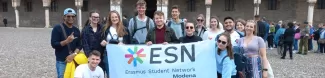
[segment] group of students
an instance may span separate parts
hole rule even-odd
[[[107,56],[108,52],[105,47],[108,44],[116,44],[120,45],[131,44],[144,44],[148,45],[157,44],[184,43],[196,42],[204,40],[215,40],[217,45],[216,56],[218,76],[220,78],[235,78],[240,77],[236,69],[236,66],[234,58],[234,52],[232,49],[233,46],[238,46],[243,48],[247,64],[246,68],[246,77],[251,77],[258,78],[267,77],[267,72],[269,67],[269,63],[266,56],[266,46],[262,37],[256,36],[257,28],[257,23],[253,20],[246,21],[242,20],[236,21],[231,17],[224,18],[224,24],[222,24],[217,17],[211,17],[209,28],[205,28],[208,26],[204,26],[204,15],[198,15],[196,25],[192,22],[185,22],[179,18],[180,12],[177,6],[172,6],[172,19],[167,22],[163,12],[157,10],[154,14],[153,20],[145,15],[146,3],[144,0],[139,0],[136,7],[138,15],[130,19],[128,26],[124,26],[121,20],[122,19],[117,11],[110,11],[107,17],[106,24],[102,25],[99,22],[100,14],[96,11],[89,12],[89,22],[83,28],[81,32],[77,27],[73,26],[75,20],[76,12],[70,8],[64,9],[63,23],[53,27],[51,38],[51,46],[55,49],[56,63],[58,78],[63,78],[65,66],[67,62],[72,62],[74,57],[83,49],[84,52],[88,58],[89,63],[84,65],[79,65],[76,70],[74,78],[96,77],[103,78],[105,70],[109,78],[109,74]]]

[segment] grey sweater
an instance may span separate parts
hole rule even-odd
[[[301,36],[306,36],[307,33],[308,35],[310,30],[309,26],[304,26],[306,27],[302,27],[301,26],[300,31]]]

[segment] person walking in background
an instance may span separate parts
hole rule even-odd
[[[276,32],[280,29],[282,24],[283,24],[282,20],[281,20],[277,23],[279,24],[276,24],[275,28],[275,32]]]
[[[283,57],[282,55],[281,59],[285,59],[287,50],[289,50],[290,58],[291,59],[293,59],[292,49],[292,45],[293,43],[295,30],[294,29],[294,24],[291,22],[290,21],[287,25],[290,27],[286,29],[284,33],[284,48]],[[288,48],[290,49],[287,49]]]
[[[5,26],[6,27],[7,27],[8,21],[6,20],[8,19],[4,17],[3,19],[3,23]]]
[[[323,25],[321,26],[322,30],[318,33],[320,33],[320,37],[318,41],[320,48],[319,47],[319,52],[324,54],[325,52],[325,25]]]
[[[204,15],[203,14],[199,14],[196,20],[196,22],[195,35],[196,35],[202,38],[203,38],[203,33],[204,35],[205,31],[207,31],[206,26],[204,26],[205,20]]]
[[[267,39],[268,43],[268,47],[271,51],[273,48],[273,44],[274,46],[273,42],[275,30],[275,27],[273,23],[271,22],[269,26],[270,26],[269,29],[270,27],[269,33]]]
[[[309,33],[307,34],[309,34],[308,43],[308,52],[313,52],[313,46],[314,48],[313,43],[313,41],[312,43],[314,36],[313,31],[314,33],[314,27],[313,26],[308,24],[309,29]]]
[[[276,33],[274,37],[275,48],[276,47],[278,47],[279,43],[278,45],[279,39],[279,37],[284,34],[285,30],[285,26],[283,25],[279,26],[282,27],[277,31],[276,32]]]
[[[186,31],[186,35],[183,37],[179,38],[180,43],[186,43],[195,42],[202,41],[202,38],[198,36],[194,35],[195,30],[194,23],[190,22],[186,22],[186,26],[185,27]]]
[[[314,40],[317,41],[317,45],[318,45],[317,51],[315,51],[315,53],[320,52],[320,45],[318,41],[320,38],[321,34],[323,30],[323,23],[321,23],[318,25],[318,29],[314,32],[313,31],[314,36]]]
[[[257,36],[264,38],[263,39],[265,40],[263,41],[267,41],[264,39],[267,32],[266,29],[266,25],[260,17],[261,16],[257,15],[255,17],[256,22],[257,20],[257,24],[258,28],[257,26],[258,30],[257,33],[258,31]]]
[[[307,55],[308,49],[308,39],[310,35],[309,34],[309,29],[310,31],[308,24],[308,22],[304,22],[304,25],[300,26],[300,32],[301,36],[299,44],[299,50],[297,54],[300,54]]]
[[[298,23],[294,21],[293,23],[295,24],[295,28],[294,26],[295,32],[295,37],[293,45],[294,46],[293,51],[293,53],[297,53],[298,51],[298,41],[300,38],[300,33],[299,24]]]

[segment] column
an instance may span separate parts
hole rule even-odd
[[[50,26],[49,11],[49,8],[45,8],[45,28],[49,28]]]
[[[52,0],[42,0],[43,4],[43,6],[45,9],[45,28],[49,28],[50,26],[49,13],[49,9],[51,1]]]
[[[165,22],[168,18],[168,0],[157,0],[157,11],[161,11],[165,14],[164,18],[165,16]]]
[[[254,0],[254,16],[257,15],[259,15],[259,5],[261,4],[261,0]]]
[[[210,24],[211,10],[212,0],[205,0],[206,10],[206,25],[204,25],[208,28],[210,28],[209,25],[210,27],[209,23]]]
[[[122,0],[110,0],[110,9],[111,11],[116,10],[119,14],[121,18],[122,16],[123,15],[122,12],[121,6]],[[122,20],[123,19],[121,19],[121,20]]]
[[[75,4],[77,8],[77,12],[78,26],[81,31],[82,29],[82,10],[81,9],[83,5],[83,0],[75,0]]]
[[[308,13],[307,20],[309,24],[309,25],[313,26],[313,18],[314,10],[314,6],[317,1],[318,0],[307,0],[307,1],[309,4],[308,9]]]
[[[20,5],[20,0],[12,0],[12,7],[14,8],[16,20],[16,26],[14,27],[19,28],[19,13],[18,8]]]

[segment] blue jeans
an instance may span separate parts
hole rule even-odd
[[[294,50],[298,50],[298,39],[294,39],[294,45],[293,43],[294,49]]]
[[[107,77],[109,77],[109,70],[108,59],[107,55],[104,55],[104,62],[106,70]]]
[[[63,78],[64,77],[64,73],[66,66],[66,62],[62,61],[56,61],[56,66],[57,74],[57,78]]]

